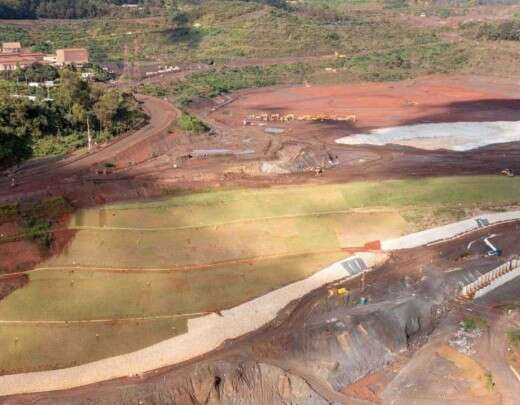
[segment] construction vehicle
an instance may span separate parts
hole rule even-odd
[[[302,121],[316,121],[320,122],[331,121],[345,121],[356,122],[358,116],[354,115],[339,116],[321,113],[317,114],[311,114],[296,116],[293,114],[282,115],[278,113],[260,113],[256,114],[250,114],[245,118],[243,122],[245,127],[248,122],[250,126],[256,121],[263,121],[267,122],[271,121],[276,122],[290,122],[295,120]]]
[[[502,169],[501,174],[509,177],[514,177],[514,174],[512,170],[507,168],[503,170]]]
[[[501,256],[502,254],[502,250],[498,248],[494,245],[491,243],[489,239],[490,239],[497,235],[493,235],[483,239],[484,243],[491,249],[487,251],[487,256]]]

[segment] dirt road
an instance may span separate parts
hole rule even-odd
[[[373,83],[250,90],[233,95],[233,102],[227,103],[228,97],[193,107],[192,111],[215,126],[210,135],[168,134],[167,128],[175,120],[175,107],[166,101],[151,97],[139,96],[151,117],[148,125],[132,134],[117,139],[107,146],[90,154],[28,163],[21,168],[16,177],[19,185],[12,190],[7,179],[0,180],[0,201],[15,201],[25,196],[65,195],[82,206],[124,199],[161,195],[163,189],[196,189],[222,186],[259,187],[276,185],[310,183],[327,183],[347,181],[463,174],[496,174],[506,167],[520,173],[520,143],[497,144],[466,152],[439,150],[431,151],[402,146],[337,145],[335,140],[361,130],[405,123],[498,120],[519,120],[517,95],[520,90],[517,84],[505,79],[457,76],[436,76],[394,83],[378,84]],[[261,126],[243,126],[243,120],[247,113],[265,111],[277,112],[355,114],[357,123],[313,122],[271,123],[286,130],[282,135],[266,134]],[[96,174],[96,169],[103,171],[103,163],[114,162],[117,167],[108,174]],[[205,155],[204,151],[222,151],[227,154]],[[325,171],[316,177],[315,167],[323,167]]]
[[[0,180],[0,197],[5,196],[15,198],[26,193],[44,189],[59,183],[66,183],[86,174],[98,165],[111,162],[124,152],[144,144],[151,138],[168,132],[177,115],[175,107],[170,103],[164,100],[150,96],[136,95],[137,100],[143,103],[143,108],[149,118],[148,123],[137,131],[118,137],[105,146],[86,154],[68,156],[61,159],[44,160],[40,163],[23,166],[14,173],[17,185],[14,189],[10,187],[10,181],[5,177]]]
[[[234,400],[246,397],[250,403],[285,403],[278,400],[264,400],[265,391],[274,390],[276,395],[293,398],[293,403],[310,404],[321,403],[315,399],[307,402],[297,397],[297,388],[289,389],[295,375],[304,380],[308,386],[301,394],[309,395],[313,393],[328,402],[357,403],[354,399],[341,396],[338,388],[357,380],[361,376],[378,368],[383,353],[395,353],[394,359],[401,359],[406,363],[406,351],[415,345],[410,338],[415,315],[403,323],[407,328],[393,338],[386,334],[393,330],[390,320],[408,313],[412,307],[402,306],[415,295],[437,300],[442,296],[452,297],[456,287],[474,275],[475,270],[485,271],[495,267],[503,258],[484,258],[485,247],[463,255],[470,240],[489,232],[500,233],[505,255],[518,252],[518,223],[498,225],[445,243],[396,252],[379,270],[368,273],[364,287],[360,287],[360,280],[353,280],[343,285],[352,293],[352,306],[346,304],[344,299],[329,296],[326,289],[318,290],[302,298],[297,305],[279,313],[279,318],[268,327],[225,344],[217,351],[185,364],[166,368],[135,378],[127,378],[61,392],[46,393],[6,398],[6,404],[87,404],[89,400],[102,404],[122,403],[122,387],[127,402],[160,403],[205,403],[199,399],[220,394],[220,403],[231,403],[225,395],[232,395]],[[436,369],[433,373],[427,367],[422,375],[429,376],[437,381],[438,391],[431,391],[433,403],[442,403],[442,380],[438,379],[446,374],[445,369]],[[285,374],[279,378],[277,373],[273,389],[270,380],[273,370],[266,366],[284,370]],[[471,391],[461,394],[468,403],[479,403]],[[429,307],[418,301],[414,301],[413,308],[423,308],[424,313],[432,314]],[[360,295],[368,298],[371,305],[363,306],[355,305]],[[418,324],[428,332],[429,319],[422,318]],[[455,315],[447,333],[457,327],[458,319]],[[501,394],[503,385],[497,376],[497,388]],[[381,342],[385,347],[381,353],[376,350]],[[394,379],[396,371],[392,371],[390,377]],[[390,314],[386,319],[385,310]],[[459,270],[452,271],[455,265]]]

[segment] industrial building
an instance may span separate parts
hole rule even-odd
[[[53,64],[59,66],[66,66],[70,65],[81,66],[89,61],[88,51],[83,48],[74,48],[58,49],[54,55],[47,55],[40,53],[25,51],[19,42],[6,42],[2,44],[0,56],[0,71],[12,71],[20,68],[24,68],[32,65],[36,63],[49,64]]]
[[[89,55],[87,49],[81,48],[68,48],[66,49],[58,49],[56,52],[56,64],[60,66],[69,65],[81,65],[89,62]]]
[[[0,71],[11,71],[15,70],[19,68],[24,68],[32,65],[36,63],[43,63],[44,54],[40,53],[27,53],[22,52],[18,53],[0,53]]]
[[[3,43],[2,44],[2,53],[6,54],[13,53],[18,53],[22,52],[21,42],[5,42]]]

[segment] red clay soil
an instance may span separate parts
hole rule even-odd
[[[21,235],[23,231],[15,222],[0,224],[0,241],[5,240],[10,240],[7,242],[0,242],[0,271],[7,272],[21,271],[29,268],[42,260],[42,255],[37,245],[31,241],[24,239],[18,239],[19,235]]]
[[[423,122],[516,120],[520,117],[518,110],[520,103],[516,98],[520,90],[520,84],[495,79],[461,76],[429,77],[392,83],[369,83],[334,85],[320,85],[304,87],[269,89],[242,92],[237,100],[212,114],[220,122],[233,126],[241,125],[244,118],[251,113],[269,112],[287,114],[303,115],[320,113],[340,116],[357,115],[356,128],[376,128]]]
[[[382,404],[382,400],[379,398],[379,394],[383,391],[385,387],[391,379],[383,372],[378,372],[376,373],[370,374],[352,384],[346,386],[340,391],[345,395],[362,400],[369,401],[376,404]]]
[[[25,240],[21,240],[19,241],[9,242],[0,244],[0,269],[4,272],[12,272],[25,270],[30,268],[42,261],[42,255],[37,245],[31,241]]]
[[[334,142],[337,138],[374,127],[423,122],[501,120],[520,120],[520,84],[512,80],[469,76],[437,76],[392,83],[369,83],[252,90],[236,93],[235,101],[211,112],[215,104],[198,106],[195,110],[214,127],[211,135],[188,136],[181,134],[166,134],[175,117],[175,108],[165,101],[151,97],[143,98],[151,116],[149,126],[86,157],[45,162],[22,168],[17,175],[18,186],[10,190],[8,180],[0,179],[0,200],[9,201],[53,195],[65,195],[77,206],[163,195],[163,190],[193,190],[220,187],[263,187],[309,183],[323,183],[446,175],[496,174],[506,167],[520,173],[520,142],[493,145],[467,152],[456,152],[443,150],[429,151],[393,145],[387,147],[339,145]],[[261,127],[242,127],[243,118],[250,113],[268,111],[301,114],[321,113],[358,116],[355,125],[344,122],[296,122],[272,125],[286,127],[287,132],[275,136],[264,133]],[[268,174],[261,170],[262,163],[279,160],[291,166],[288,174]],[[207,156],[185,159],[194,149],[227,149],[236,153],[223,156]],[[95,170],[108,161],[114,161],[119,166],[109,174],[96,174]],[[334,167],[326,167],[322,175],[316,176],[313,169],[332,159]],[[297,160],[304,155],[311,158]]]
[[[29,281],[29,277],[25,274],[18,274],[20,275],[15,275],[8,277],[4,277],[0,279],[0,301],[11,293],[17,289],[25,286]]]
[[[28,270],[40,263],[48,257],[58,254],[64,249],[76,234],[76,230],[66,229],[65,225],[69,217],[65,216],[53,226],[53,242],[51,248],[45,252],[34,242],[24,237],[7,242],[0,242],[0,273],[11,273]],[[16,223],[5,223],[0,226],[0,232],[4,237],[21,235],[23,231]]]

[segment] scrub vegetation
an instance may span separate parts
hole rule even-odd
[[[39,87],[33,94],[27,94],[27,88],[14,88],[18,97],[13,97],[13,82],[0,83],[0,168],[17,163],[30,157],[64,153],[86,144],[89,129],[95,141],[102,141],[142,124],[146,118],[139,108],[138,104],[131,94],[98,86],[81,80],[78,73],[70,70],[63,70],[59,75],[59,84],[48,91]],[[57,73],[42,65],[39,78],[52,80]],[[34,72],[35,68],[31,67],[18,74],[35,76],[38,72]]]

